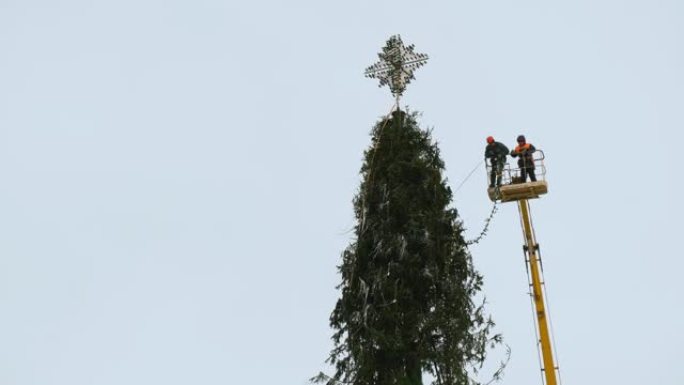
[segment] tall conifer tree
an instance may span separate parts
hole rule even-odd
[[[483,307],[474,304],[474,296],[481,290],[482,278],[473,267],[456,209],[451,206],[452,194],[442,174],[444,167],[437,145],[432,141],[430,132],[419,128],[415,113],[409,114],[397,109],[390,116],[378,122],[372,130],[372,145],[365,153],[365,160],[361,170],[363,180],[354,202],[356,220],[355,239],[342,254],[340,296],[330,318],[335,346],[328,359],[337,369],[332,377],[321,376],[317,379],[332,385],[342,383],[357,385],[423,385],[422,372],[432,373],[436,385],[469,385],[468,366],[479,368],[485,358],[487,345],[499,341],[499,336],[490,336],[491,321],[483,315]]]

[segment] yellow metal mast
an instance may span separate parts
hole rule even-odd
[[[526,199],[517,200],[520,213],[525,243],[523,247],[525,252],[527,265],[531,274],[531,287],[538,327],[541,348],[542,362],[542,369],[544,376],[546,385],[558,385],[557,365],[554,360],[545,300],[542,288],[541,263],[539,256],[539,245],[537,244],[532,223],[528,200]]]

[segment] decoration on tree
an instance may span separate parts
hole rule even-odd
[[[387,42],[381,53],[378,54],[380,61],[368,67],[365,71],[365,76],[369,78],[376,78],[380,80],[380,87],[388,85],[393,95],[397,100],[397,105],[407,86],[414,77],[413,71],[427,63],[428,55],[420,53],[414,53],[414,45],[405,46],[399,35],[393,35]]]

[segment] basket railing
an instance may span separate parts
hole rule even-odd
[[[509,162],[505,163],[502,170],[502,174],[501,185],[507,185],[517,183],[522,183],[521,174],[521,168],[517,166],[517,158],[511,158],[515,163],[513,168]],[[537,181],[546,181],[546,170],[544,162],[545,156],[544,152],[538,148],[533,154],[534,169]],[[485,161],[487,173],[486,172],[487,183],[489,186],[492,166],[489,158]]]

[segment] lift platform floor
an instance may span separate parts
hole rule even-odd
[[[516,201],[522,199],[532,199],[537,198],[541,195],[548,193],[548,186],[546,181],[537,181],[535,182],[519,183],[515,184],[503,185],[499,187],[499,195],[497,198],[496,189],[494,188],[488,188],[488,192],[489,198],[493,201],[499,200],[502,202]]]

